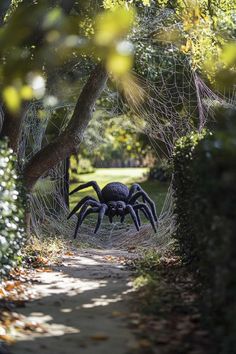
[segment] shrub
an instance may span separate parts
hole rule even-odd
[[[96,170],[95,169],[92,165],[90,160],[88,159],[82,158],[79,160],[79,164],[77,173],[80,174],[85,174],[92,173]]]
[[[77,162],[74,156],[71,157],[70,162],[70,179],[72,183],[77,183],[79,180],[79,175],[82,174],[87,174],[92,173],[96,170],[95,169],[92,165],[91,161],[89,159],[83,158],[79,155],[78,157],[78,161]]]
[[[207,320],[211,326],[217,344],[214,353],[231,354],[236,353],[236,340],[235,336],[236,324],[236,244],[235,232],[236,178],[236,159],[235,138],[233,130],[225,132],[220,131],[211,136],[205,132],[201,133],[193,133],[189,136],[182,138],[177,142],[173,159],[174,169],[175,212],[177,223],[176,237],[179,242],[180,250],[184,260],[190,264],[202,283],[202,301]]]
[[[172,167],[168,160],[163,160],[158,166],[154,166],[150,168],[148,179],[153,180],[157,180],[161,182],[166,182],[171,180],[172,172]]]
[[[196,158],[197,154],[196,149],[199,143],[206,135],[206,131],[201,132],[203,133],[193,132],[187,136],[180,138],[176,143],[173,158],[173,170],[174,168],[173,177],[173,184],[175,203],[175,211],[177,226],[175,236],[179,242],[180,252],[185,262],[193,262],[198,257],[197,250],[197,238],[195,232],[195,219],[196,215],[193,214],[193,205],[196,201],[197,191],[199,187],[198,182],[199,178],[194,170],[192,165]]]
[[[7,140],[1,140],[0,143],[0,278],[6,275],[12,267],[16,265],[20,255],[20,249],[25,239],[24,218],[24,213],[26,205],[24,197],[24,191],[21,183],[16,173],[15,164],[15,159],[12,150],[7,147]]]

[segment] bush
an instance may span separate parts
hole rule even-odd
[[[163,160],[160,165],[151,167],[149,173],[148,179],[151,180],[157,180],[161,182],[166,182],[171,180],[172,172],[172,167],[170,163],[166,160]]]
[[[24,218],[24,212],[26,205],[24,197],[24,191],[15,169],[15,159],[12,150],[7,147],[7,142],[3,139],[0,143],[0,278],[6,275],[12,267],[16,265],[20,255],[20,249],[25,239]]]
[[[91,161],[88,159],[83,158],[80,156],[78,156],[78,160],[77,162],[74,156],[72,156],[70,160],[70,177],[71,183],[75,183],[79,181],[79,175],[82,174],[87,174],[92,173],[96,170],[95,169],[92,165]]]
[[[189,262],[202,283],[202,302],[208,323],[211,327],[215,336],[216,346],[214,353],[229,354],[236,353],[236,340],[235,336],[236,328],[236,230],[235,222],[236,188],[236,159],[235,138],[233,130],[225,132],[220,131],[211,136],[205,132],[201,134],[193,133],[189,136],[181,139],[177,142],[173,161],[174,165],[174,177],[175,211],[177,223],[177,229],[175,237],[178,239],[181,253],[185,261]]]
[[[77,173],[80,174],[85,174],[92,173],[96,170],[95,169],[92,165],[90,160],[88,159],[81,158],[79,161],[79,164]]]
[[[185,262],[190,262],[190,263],[197,259],[198,256],[197,251],[197,238],[195,232],[195,220],[196,216],[193,212],[193,206],[196,202],[197,192],[199,187],[198,184],[199,177],[196,173],[192,166],[197,157],[197,153],[196,149],[199,143],[206,135],[206,131],[201,132],[203,133],[193,132],[189,135],[181,138],[176,142],[173,158],[173,166],[174,170],[173,175],[173,184],[175,203],[175,211],[177,226],[175,236],[178,240],[181,254]]]

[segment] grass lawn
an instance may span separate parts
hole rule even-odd
[[[148,168],[99,168],[93,173],[79,175],[79,184],[71,184],[70,189],[71,190],[75,188],[81,183],[84,183],[90,181],[95,180],[102,189],[107,183],[112,182],[120,182],[125,184],[129,187],[134,183],[139,183],[142,187],[149,195],[154,201],[156,205],[158,214],[159,214],[163,205],[168,187],[169,183],[162,183],[158,181],[147,181]],[[90,186],[90,188],[80,191],[74,194],[70,198],[70,206],[71,208],[82,198],[87,195],[97,197],[93,189]]]

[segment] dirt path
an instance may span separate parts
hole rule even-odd
[[[37,273],[36,280],[32,288],[33,292],[33,300],[27,303],[25,308],[19,309],[19,312],[28,318],[29,322],[42,323],[39,327],[39,333],[33,332],[16,334],[16,342],[11,348],[12,354],[72,354],[76,353],[93,354],[118,354],[129,353],[131,349],[135,347],[135,336],[128,327],[127,318],[129,311],[128,297],[132,289],[130,281],[131,273],[122,265],[121,257],[131,256],[127,252],[115,251],[85,250],[71,256],[66,256],[60,266],[54,267],[52,272]],[[46,330],[40,334],[40,330]]]

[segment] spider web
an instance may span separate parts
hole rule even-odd
[[[160,159],[172,156],[175,140],[194,129],[202,130],[208,121],[214,119],[214,109],[215,105],[235,104],[233,96],[229,100],[212,92],[195,71],[191,70],[189,63],[186,59],[176,57],[170,52],[169,62],[161,55],[155,57],[159,64],[156,68],[156,80],[151,79],[147,73],[145,79],[140,75],[133,73],[132,83],[126,83],[127,87],[123,87],[122,96],[117,92],[112,92],[107,88],[104,93],[104,97],[110,104],[110,109],[106,108],[106,114],[113,116],[130,112],[129,116],[138,131],[145,132]],[[40,178],[33,192],[30,196],[31,220],[32,231],[40,237],[46,235],[63,235],[70,238],[73,234],[77,220],[76,215],[67,221],[69,210],[66,201],[67,187],[65,160]],[[146,223],[138,233],[131,222],[122,224],[118,222],[111,224],[104,221],[97,235],[93,235],[94,223],[94,218],[88,217],[81,226],[78,238],[80,242],[103,247],[125,247],[134,245],[147,246],[151,244],[166,245],[170,240],[171,236],[175,229],[175,218],[173,212],[173,195],[172,184],[171,182],[159,218],[159,224],[158,233],[154,233],[150,225]],[[58,134],[64,130],[73,112],[74,103],[70,103],[69,99],[64,102],[50,107],[41,102],[33,102],[25,114],[25,122],[18,152],[21,169],[41,147],[48,142],[46,132],[48,126],[57,110],[63,110],[63,118],[59,125],[54,122],[54,131],[56,128]],[[98,132],[92,148],[96,148],[102,141],[101,136],[103,124],[101,120],[101,131]],[[129,85],[133,85],[131,91]]]
[[[3,125],[4,117],[4,113],[1,106],[0,107],[0,132],[1,132]]]

